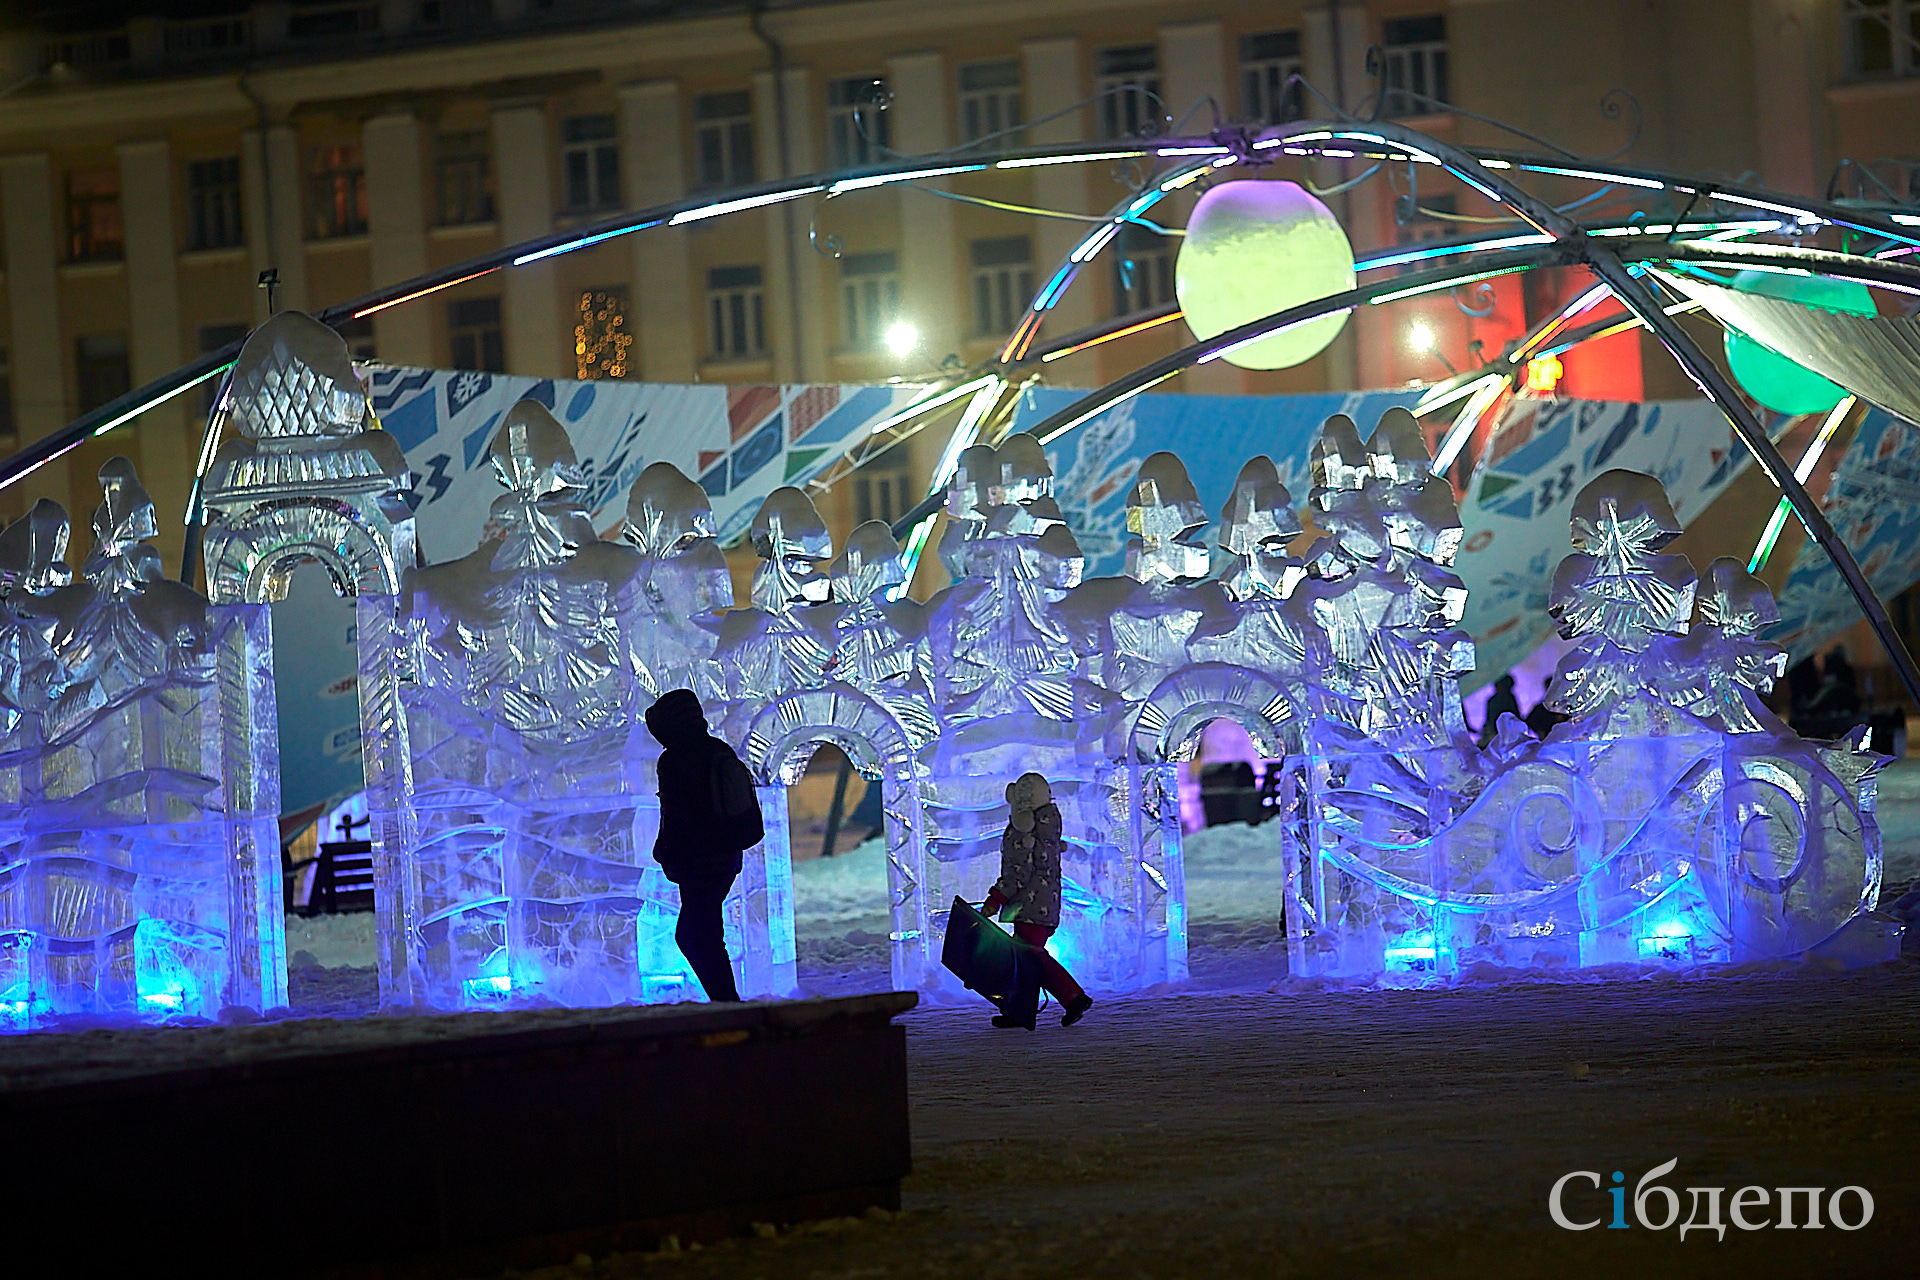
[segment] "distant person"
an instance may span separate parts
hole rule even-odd
[[[1850,662],[1843,646],[1837,646],[1825,656],[1822,671],[1826,706],[1830,713],[1837,716],[1853,716],[1858,714],[1860,704],[1857,674]]]
[[[982,906],[981,914],[991,917],[1003,911],[1014,924],[1014,936],[1039,951],[1040,983],[1063,1007],[1061,1026],[1073,1026],[1094,1003],[1069,972],[1045,950],[1046,944],[1059,925],[1062,895],[1063,820],[1045,777],[1029,771],[1006,788],[1012,812],[1002,839],[1002,872]],[[1031,1012],[1024,1018],[999,1014],[992,1020],[995,1027],[1035,1026]]]
[[[1547,702],[1551,694],[1553,680],[1550,676],[1543,690],[1541,700],[1525,715],[1525,723],[1536,737],[1544,741],[1555,726],[1565,722],[1569,717],[1551,709]]]
[[[657,767],[661,818],[653,855],[669,879],[679,886],[681,905],[675,940],[712,1002],[740,1000],[724,939],[722,905],[742,865],[742,853],[763,838],[762,818],[752,777],[729,745],[709,734],[702,709],[693,691],[679,688],[661,696],[645,714],[647,729],[664,748]]]
[[[1501,713],[1520,716],[1520,709],[1514,690],[1514,677],[1509,673],[1501,676],[1495,681],[1493,693],[1489,697],[1485,707],[1483,724],[1478,736],[1478,745],[1484,748],[1494,739],[1498,731],[1498,720]]]

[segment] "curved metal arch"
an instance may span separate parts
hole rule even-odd
[[[1628,267],[1623,253],[1587,234],[1580,225],[1482,164],[1478,156],[1391,122],[1372,122],[1364,129],[1341,125],[1319,130],[1305,128],[1263,138],[1257,147],[1281,146],[1288,138],[1370,141],[1441,166],[1492,201],[1507,208],[1552,241],[1536,250],[1513,250],[1512,271],[1554,262],[1586,265],[1667,348],[1701,392],[1721,410],[1847,584],[1910,694],[1920,702],[1920,672],[1863,572],[1730,381],[1664,309],[1650,289]],[[1435,272],[1389,282],[1377,282],[1283,311],[1186,348],[1146,366],[1085,397],[1030,430],[1044,442],[1186,368],[1288,326],[1396,292],[1418,287],[1416,280],[1455,281],[1470,273]],[[897,527],[909,527],[929,513],[917,506]],[[1486,270],[1503,256],[1494,255],[1467,265]],[[1897,264],[1871,259],[1875,273]],[[1656,258],[1661,250],[1634,256]]]

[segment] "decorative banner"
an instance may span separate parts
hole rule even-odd
[[[1326,418],[1340,412],[1354,419],[1364,440],[1386,408],[1416,404],[1420,389],[1397,391],[1264,396],[1146,395],[1132,398],[1051,444],[1047,450],[1060,507],[1086,558],[1084,577],[1120,575],[1124,566],[1126,493],[1142,460],[1161,449],[1179,455],[1207,511],[1216,517],[1227,501],[1242,464],[1254,455],[1268,455],[1299,507],[1305,504],[1312,484],[1308,451]],[[1024,393],[1013,426],[1021,430],[1076,401],[1083,392],[1045,388]]]
[[[1575,495],[1594,476],[1616,467],[1643,472],[1662,482],[1683,525],[1700,515],[1750,459],[1722,412],[1708,401],[1630,402],[1514,400],[1496,426],[1461,507],[1465,535],[1455,568],[1470,590],[1463,626],[1476,640],[1477,671],[1461,681],[1463,690],[1471,690],[1521,662],[1554,632],[1547,608],[1552,577],[1561,559],[1570,552],[1569,521]]]
[[[1884,602],[1920,581],[1920,428],[1875,407],[1864,418],[1829,485],[1822,506],[1840,539],[1852,550],[1868,580]],[[1859,622],[1863,617],[1848,588],[1817,542],[1808,537],[1801,546],[1779,600],[1782,621],[1769,638],[1790,649],[1792,663],[1812,655],[1835,635]]]
[[[722,544],[744,533],[763,499],[781,485],[806,483],[869,435],[873,424],[911,403],[924,389],[907,383],[878,386],[665,385],[622,381],[568,381],[472,372],[375,366],[369,376],[375,412],[403,449],[414,471],[418,538],[427,563],[438,563],[464,556],[477,546],[492,503],[501,491],[487,462],[487,450],[504,412],[520,399],[532,398],[547,406],[567,429],[588,480],[586,504],[603,534],[624,518],[627,492],[643,467],[664,459],[696,479],[711,497]]]
[[[307,564],[293,574],[286,599],[272,604],[282,814],[293,814],[331,803],[362,788],[355,605],[334,595],[328,573],[317,564]]]

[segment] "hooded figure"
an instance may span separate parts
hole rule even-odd
[[[661,819],[653,854],[666,876],[680,887],[681,906],[675,939],[712,1002],[739,1000],[724,940],[722,905],[742,865],[742,849],[729,837],[722,796],[745,788],[749,804],[753,803],[750,776],[729,745],[709,734],[701,705],[692,690],[676,689],[661,696],[645,714],[647,728],[664,748],[657,765]]]
[[[1063,819],[1044,776],[1029,772],[1007,787],[1006,795],[1011,809],[1010,821],[1002,837],[1002,871],[980,911],[990,917],[997,913],[1014,924],[1014,936],[1037,949],[1041,984],[1063,1006],[1062,1026],[1072,1026],[1091,1007],[1092,1001],[1064,967],[1045,948],[1059,924],[1062,892]],[[998,1015],[992,1022],[999,1027],[1022,1026],[1033,1030],[1034,1020]]]

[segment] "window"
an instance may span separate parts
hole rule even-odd
[[[490,222],[495,216],[489,176],[488,136],[483,130],[440,134],[437,140],[437,161],[439,196],[439,223],[445,227]]]
[[[1289,30],[1245,36],[1240,41],[1241,63],[1242,111],[1246,117],[1256,122],[1270,125],[1284,123],[1300,117],[1300,86],[1289,81],[1302,70],[1299,31]]]
[[[887,94],[885,81],[874,76],[834,80],[829,87],[829,137],[831,164],[836,169],[866,166],[881,162],[890,144],[889,118],[880,107]]]
[[[199,352],[203,355],[218,351],[231,344],[245,339],[250,330],[245,323],[225,323],[200,327],[198,331]],[[220,391],[223,379],[215,377],[203,384],[202,414],[210,414]]]
[[[899,288],[896,255],[890,251],[846,256],[841,261],[844,337],[848,348],[861,349],[880,346],[897,313]]]
[[[241,211],[240,162],[236,155],[188,162],[187,167],[190,247],[196,251],[237,246],[243,242]]]
[[[1124,315],[1174,302],[1174,273],[1175,253],[1172,240],[1136,224],[1128,224],[1118,237],[1113,256],[1115,287],[1115,315]]]
[[[703,95],[695,101],[696,141],[699,186],[708,190],[752,184],[755,178],[754,141],[750,95],[745,91]]]
[[[451,364],[455,369],[504,373],[505,367],[500,298],[490,297],[456,300],[448,304]]]
[[[358,143],[312,148],[309,158],[309,187],[311,211],[311,239],[329,239],[366,234],[367,229],[368,203],[362,147]]]
[[[431,28],[448,28],[488,21],[493,17],[491,0],[419,0],[417,10],[419,25]]]
[[[1856,76],[1920,76],[1920,0],[1844,0],[1843,8],[1848,37],[1850,70]]]
[[[909,493],[910,480],[905,449],[895,449],[871,465],[854,472],[855,487],[856,525],[877,520],[892,524],[908,511],[920,495]]]
[[[1102,137],[1115,139],[1145,136],[1158,132],[1160,111],[1156,46],[1136,45],[1101,50],[1097,57],[1096,90],[1100,95],[1097,105]]]
[[[1010,60],[967,64],[959,67],[959,120],[963,141],[972,142],[1024,124],[1020,63]]]
[[[1011,331],[1034,293],[1030,241],[1026,235],[974,241],[971,246],[975,308],[975,333],[982,336],[1004,334]]]
[[[295,7],[287,19],[288,38],[296,40],[312,39],[317,40],[347,38],[361,33],[374,34],[380,30],[380,4],[358,2],[313,4]]]
[[[582,211],[618,208],[620,201],[615,117],[611,114],[570,117],[563,122],[563,165],[565,206],[570,210]]]
[[[377,359],[373,323],[371,318],[341,320],[331,325],[348,346],[352,360],[365,362]]]
[[[1431,114],[1449,100],[1445,16],[1432,16],[1388,20],[1383,23],[1383,58],[1381,84],[1384,114],[1394,116]]]
[[[627,325],[627,293],[623,287],[611,286],[603,289],[586,290],[581,294],[576,313],[578,320],[575,330],[576,376],[579,380],[626,378],[630,370],[630,354],[634,339]]]
[[[708,293],[711,355],[716,360],[750,359],[764,355],[766,348],[761,268],[757,265],[712,268],[708,273]]]
[[[69,262],[118,260],[122,256],[123,230],[118,169],[109,167],[73,171],[68,176]]]
[[[79,413],[85,414],[127,393],[131,388],[128,340],[124,332],[81,336],[76,343],[76,377],[79,396]]]

